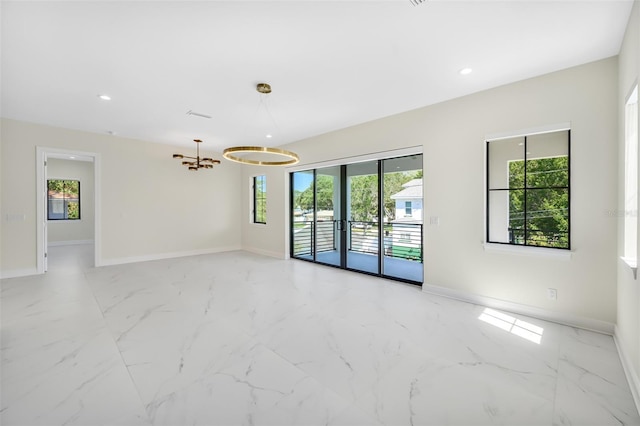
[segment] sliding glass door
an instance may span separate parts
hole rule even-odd
[[[341,209],[341,170],[340,166],[316,169],[316,251],[316,262],[339,266],[341,265],[341,246],[342,242],[341,221],[342,216]]]
[[[291,241],[291,256],[298,258],[315,261],[315,199],[314,170],[297,172],[291,175],[291,188],[293,188],[292,206]]]
[[[291,253],[292,257],[370,274],[421,284],[423,280],[423,235],[422,154],[404,157],[364,162],[296,172],[291,174]]]
[[[348,243],[347,247],[346,268],[376,274],[380,273],[379,266],[380,239],[379,218],[379,193],[378,161],[373,161],[346,165],[347,210],[347,233]]]
[[[383,272],[385,276],[407,279],[414,281],[423,281],[423,189],[422,156],[412,156],[386,160],[382,163],[383,169],[384,243]]]

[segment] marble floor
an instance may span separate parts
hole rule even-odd
[[[278,260],[241,251],[98,268],[92,268],[90,246],[51,248],[50,269],[46,275],[1,280],[1,425],[537,425],[599,425],[640,424],[612,337],[431,295],[414,286],[294,260]]]

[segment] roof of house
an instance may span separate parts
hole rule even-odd
[[[422,199],[423,195],[423,182],[421,178],[419,179],[414,179],[402,185],[404,189],[395,194],[391,195],[390,199]]]

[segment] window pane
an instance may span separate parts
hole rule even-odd
[[[524,190],[497,190],[489,192],[489,210],[488,214],[489,226],[489,242],[495,242],[517,244],[524,244]]]
[[[60,199],[48,199],[48,219],[64,219],[64,200]]]
[[[528,189],[526,195],[527,208],[526,223],[527,232],[526,241],[527,245],[568,248],[569,214],[569,198],[568,189]]]
[[[64,181],[64,188],[65,198],[68,198],[77,199],[79,195],[79,181]]]
[[[568,131],[557,132],[535,135],[527,137],[527,151],[526,155],[527,163],[527,187],[533,188],[552,187],[567,187],[569,182],[568,159]]]
[[[253,178],[253,204],[254,212],[253,219],[254,223],[259,223],[266,224],[266,176],[262,175]]]
[[[80,213],[79,204],[77,200],[67,200],[66,204],[67,204],[66,212],[67,212],[66,218],[69,219],[80,219]]]
[[[313,259],[313,243],[314,207],[314,176],[313,171],[301,171],[292,173],[293,201],[292,199],[293,219],[292,229],[293,235],[293,246],[292,251],[294,257],[301,257]]]
[[[520,178],[519,176],[511,177],[510,175],[512,171],[510,167],[510,163],[516,161],[524,161],[524,137],[513,138],[488,142],[488,179],[489,189],[498,189],[519,188],[523,187],[523,174]]]

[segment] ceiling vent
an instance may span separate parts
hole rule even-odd
[[[213,118],[209,115],[205,115],[207,114],[200,113],[190,110],[185,114],[189,115],[196,116],[208,119],[209,119]]]

